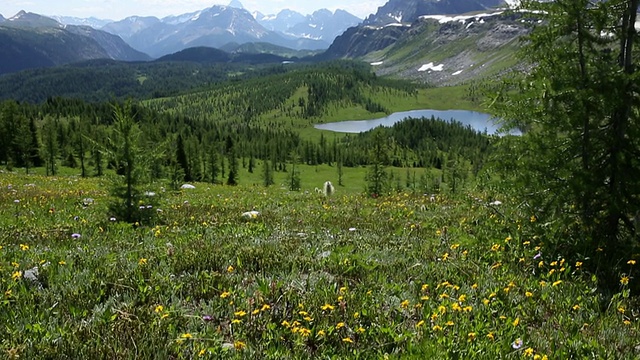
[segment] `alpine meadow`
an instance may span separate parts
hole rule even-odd
[[[0,358],[18,359],[640,359],[640,139],[639,0],[524,0],[512,8],[470,2],[457,11],[452,1],[391,1],[362,23],[343,32],[327,50],[292,49],[258,42],[230,42],[221,50],[199,45],[154,60],[110,34],[109,41],[146,60],[128,62],[107,57],[54,65],[33,60],[34,68],[0,75],[0,333]],[[29,26],[0,16],[0,45],[0,54],[52,54],[41,42],[64,33],[61,43],[73,45],[79,56],[98,46],[81,34],[101,32],[77,25],[71,34],[52,19],[21,13],[39,21]],[[501,128],[496,134],[468,125],[460,119],[412,118],[360,132],[346,133],[316,129],[317,124],[376,119],[398,112],[426,109],[489,113]],[[190,29],[178,16],[152,22],[156,32]],[[268,37],[293,45],[296,39],[269,32]],[[233,12],[252,20],[250,12],[232,4]],[[105,27],[126,33],[125,20]],[[203,11],[189,21],[218,18]]]

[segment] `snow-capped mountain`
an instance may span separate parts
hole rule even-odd
[[[361,21],[361,19],[343,10],[336,10],[334,13],[326,9],[317,10],[312,14],[306,16],[292,10],[284,9],[276,15],[269,15],[255,14],[256,18],[260,24],[269,29],[300,38],[304,38],[322,40],[331,43],[336,37],[344,32],[347,28],[358,25]]]
[[[37,14],[22,10],[15,15],[5,20],[8,22],[10,22],[11,26],[17,26],[33,28],[44,27],[55,27],[60,28],[65,27],[54,19]]]
[[[67,25],[72,25],[89,26],[96,29],[99,29],[109,23],[113,22],[113,20],[105,19],[101,19],[94,17],[86,18],[82,18],[66,16],[52,16],[50,17],[61,23]]]
[[[411,23],[423,15],[461,14],[476,11],[481,11],[506,5],[505,0],[466,0],[462,1],[458,0],[389,0],[386,4],[378,8],[377,13],[369,16],[362,24],[369,26],[383,26],[395,23]]]
[[[101,29],[120,36],[133,47],[150,55],[156,57],[176,52],[190,47],[205,46],[218,48],[230,43],[266,42],[295,49],[320,49],[329,46],[326,42],[309,39],[302,39],[291,36],[283,35],[267,29],[258,23],[251,13],[238,7],[215,5],[209,8],[199,11],[175,16],[166,17],[161,20],[154,17],[130,17],[120,21],[108,24]]]

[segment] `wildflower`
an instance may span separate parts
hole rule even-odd
[[[115,222],[117,219],[115,217],[111,217],[108,219],[112,222]]]
[[[543,280],[542,279],[539,283],[539,284],[541,287],[545,287],[547,286],[547,282]]]
[[[577,304],[575,305],[571,308],[575,311],[579,310],[580,308],[581,307]]]
[[[623,323],[625,325],[631,325],[631,321],[629,320],[624,320]]]
[[[322,337],[320,336],[325,336],[326,334],[327,333],[323,330],[319,330],[316,335]]]
[[[231,324],[238,324],[242,323],[242,320],[238,319],[233,319],[231,322]]]
[[[428,284],[423,284],[421,287],[421,291],[424,292],[426,292],[428,290],[429,286]]]
[[[578,261],[577,261],[575,265],[577,269],[578,268],[580,267],[584,264],[582,262]]]
[[[533,356],[534,350],[530,347],[526,349],[525,348],[524,354],[525,356],[529,356],[529,357]]]
[[[60,265],[66,265],[66,262],[62,260],[57,263]]]
[[[469,334],[468,332],[468,337],[469,341],[471,341],[475,340],[476,336],[476,333],[474,332],[470,332]]]
[[[491,332],[486,335],[489,340],[494,341],[495,339],[495,334],[494,336],[493,332]]]
[[[526,293],[525,291],[525,296],[528,297],[532,297],[533,295],[533,293],[528,291]]]
[[[345,338],[343,338],[342,341],[348,343],[353,343],[353,340],[351,338],[347,337]]]
[[[475,282],[472,286],[471,285],[472,289],[474,289],[474,290],[478,288],[478,284],[476,283]]]
[[[220,297],[224,299],[225,298],[229,297],[230,296],[230,292],[226,291],[225,291],[221,293]]]
[[[622,307],[618,307],[617,311],[621,313],[622,314],[626,313],[625,312],[625,308],[621,306]]]
[[[491,248],[492,251],[496,251],[500,250],[500,246],[501,247],[499,244],[493,244]]]
[[[304,328],[300,328],[299,332],[303,337],[307,337],[311,334],[311,330]]]
[[[270,309],[271,309],[270,305],[266,304],[264,304],[261,309],[261,311],[266,311]]]
[[[433,331],[441,331],[442,329],[442,327],[438,325],[434,325],[432,328]]]
[[[245,343],[241,341],[235,341],[234,344],[234,348],[239,351],[240,350],[242,350],[247,347],[246,343]]]
[[[553,281],[552,286],[554,286],[554,287],[559,285],[563,282],[562,280],[558,280],[554,282]]]
[[[230,265],[229,265],[227,269],[227,273],[228,272],[230,273],[234,271],[234,267]]]
[[[359,327],[356,331],[361,334],[365,332],[366,331],[363,327]]]
[[[530,222],[532,223],[536,222],[537,219],[535,215],[532,215],[530,218]]]
[[[358,319],[360,317],[360,313],[359,312],[355,312],[353,315],[354,319]]]
[[[206,353],[206,349],[201,349],[198,354],[199,357],[200,355],[200,357],[205,355]]]
[[[448,321],[444,324],[447,326],[454,326],[454,322],[452,321]]]
[[[236,312],[233,314],[237,317],[244,317],[247,313],[245,311],[241,310]]]
[[[482,299],[484,300],[482,301],[484,305],[488,305],[490,302],[490,300],[485,298],[486,299]]]
[[[516,349],[520,349],[522,347],[523,343],[522,339],[518,338],[512,343],[512,348],[518,350]]]
[[[26,251],[29,250],[29,245],[25,244],[20,244],[20,248],[22,251]]]
[[[345,323],[344,322],[340,322],[336,325],[336,329],[339,329],[345,326]]]
[[[463,312],[471,312],[473,309],[473,307],[471,306],[467,306],[463,308]]]
[[[420,321],[416,324],[416,328],[422,327],[425,323],[425,322],[426,321],[422,320]]]
[[[206,322],[209,322],[213,320],[213,317],[209,315],[206,315],[202,317],[202,320]]]
[[[629,281],[629,277],[627,276],[623,276],[622,278],[621,276],[620,283],[623,285],[628,285]]]
[[[339,290],[340,293],[346,293],[348,289],[346,288],[348,287],[341,287]]]
[[[285,320],[280,324],[283,326],[288,328],[292,325],[286,320]]]
[[[164,313],[161,317],[161,319],[164,319],[170,316],[169,315],[168,313]]]
[[[541,252],[539,252],[532,258],[535,260],[536,260],[542,257],[542,256]]]
[[[256,309],[251,312],[252,315],[256,315],[260,313],[260,309]]]
[[[446,308],[445,306],[441,305],[438,308],[438,312],[441,314],[445,314],[447,309]]]
[[[636,260],[630,260],[626,263],[630,265],[634,265],[636,264]]]
[[[12,275],[12,279],[15,280],[19,279],[22,275],[22,272],[20,271],[15,271]]]
[[[409,305],[410,304],[409,300],[405,300],[401,303],[401,307],[406,309]]]
[[[459,244],[453,244],[449,247],[453,250],[455,250],[461,245]]]
[[[458,301],[461,302],[461,303],[466,301],[466,295],[463,294],[459,296]]]
[[[335,309],[335,306],[329,304],[325,304],[320,308],[324,311],[331,310]]]
[[[163,311],[164,309],[165,308],[161,305],[157,305],[154,310],[157,313],[159,313]]]
[[[505,242],[507,242],[507,243],[511,241],[512,239],[511,235],[510,237],[509,235],[506,239],[505,237]]]
[[[188,333],[185,333],[181,335],[181,338],[184,339],[189,339],[193,338],[192,334]]]
[[[74,233],[71,235],[72,239],[79,239],[81,236],[81,234],[75,233]]]
[[[142,266],[142,265],[146,265],[148,260],[149,259],[144,258],[140,258],[142,259],[139,259],[138,264]]]
[[[514,327],[519,325],[520,321],[519,317],[518,319],[517,317],[512,323],[512,324]]]

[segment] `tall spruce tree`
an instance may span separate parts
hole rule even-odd
[[[505,82],[504,89],[493,102],[493,109],[500,118],[508,119],[511,126],[525,130],[526,134],[516,141],[507,137],[503,141],[501,167],[513,174],[514,187],[539,219],[554,225],[557,232],[550,235],[557,250],[594,258],[593,264],[599,264],[602,284],[617,284],[613,280],[620,269],[615,266],[638,245],[638,223],[631,220],[640,213],[640,121],[639,111],[640,105],[637,58],[638,35],[635,26],[639,0],[613,0],[597,2],[586,0],[557,0],[552,2],[524,1],[521,8],[536,11],[524,16],[536,24],[542,18],[542,23],[533,30],[521,53],[531,70]]]

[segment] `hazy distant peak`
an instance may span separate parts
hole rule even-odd
[[[244,7],[240,1],[238,0],[232,0],[229,4],[228,6],[231,7],[242,9],[244,9]]]
[[[37,14],[22,10],[10,18],[6,19],[6,21],[9,21],[18,26],[31,27],[62,27],[64,26],[54,19]]]
[[[0,16],[0,22],[6,21],[5,20],[5,19],[2,15],[1,13]]]

